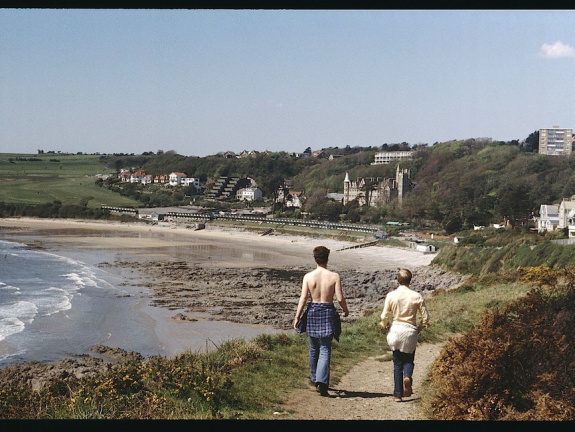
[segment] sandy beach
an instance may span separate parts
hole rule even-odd
[[[316,267],[312,257],[312,248],[321,244],[331,249],[329,268],[340,273],[351,314],[345,320],[350,321],[362,316],[365,311],[381,308],[385,294],[396,286],[395,273],[400,266],[414,270],[421,291],[446,288],[459,282],[456,276],[448,277],[442,272],[429,266],[434,256],[406,248],[370,247],[342,250],[355,243],[333,240],[280,235],[268,235],[210,226],[197,231],[183,227],[101,221],[19,218],[0,219],[0,239],[21,242],[89,263],[122,278],[122,285],[134,296],[139,296],[138,311],[146,316],[148,331],[153,332],[161,345],[160,354],[170,356],[189,350],[197,351],[212,348],[225,340],[235,337],[251,338],[261,333],[289,331],[299,296],[303,274]],[[111,340],[111,345],[122,348],[122,341]]]
[[[318,239],[296,236],[274,235],[261,236],[257,234],[207,225],[206,229],[197,231],[182,227],[128,223],[63,219],[5,218],[0,220],[0,237],[32,239],[52,249],[64,249],[72,247],[89,250],[106,249],[137,258],[177,258],[183,256],[194,258],[204,267],[243,267],[255,264],[268,266],[279,265],[314,267],[311,251],[315,245],[321,244],[331,249],[330,263],[330,267],[335,270],[372,270],[396,268],[403,266],[417,267],[427,265],[432,261],[433,255],[407,249],[375,247],[338,251],[356,243],[327,239]],[[221,249],[234,249],[226,256],[217,256],[209,250],[217,251],[217,246]]]

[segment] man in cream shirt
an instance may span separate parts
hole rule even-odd
[[[429,326],[429,314],[422,296],[409,288],[413,273],[406,269],[400,269],[397,276],[399,286],[394,290],[388,293],[385,299],[380,325],[388,330],[387,341],[390,348],[393,352],[394,374],[394,389],[393,396],[395,401],[401,402],[403,397],[408,397],[412,395],[412,378],[414,366],[414,360],[418,334],[422,329]],[[417,314],[421,315],[421,323],[417,326]],[[392,323],[388,318],[388,314],[392,314]]]

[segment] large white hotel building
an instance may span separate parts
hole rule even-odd
[[[412,159],[415,152],[413,151],[382,151],[384,152],[379,152],[375,154],[375,159],[372,165],[381,164],[388,164],[393,162],[397,162],[403,160],[408,160]]]

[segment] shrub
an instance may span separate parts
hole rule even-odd
[[[449,342],[431,370],[430,382],[434,395],[429,404],[434,418],[446,420],[575,420],[575,345],[570,341],[575,331],[575,273],[571,270],[555,272],[545,267],[523,271],[523,277],[538,281],[541,285],[552,284],[547,289],[537,287],[528,293],[527,297],[486,315],[475,329],[464,335]],[[560,280],[567,280],[565,284],[559,285]]]

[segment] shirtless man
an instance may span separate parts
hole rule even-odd
[[[307,299],[311,298],[308,310],[306,331],[308,335],[309,349],[310,382],[314,385],[321,396],[329,396],[328,392],[330,372],[331,346],[334,336],[338,341],[341,330],[341,321],[333,302],[335,296],[344,313],[344,317],[348,316],[349,312],[343,292],[339,274],[328,270],[327,266],[330,250],[323,246],[316,246],[312,252],[317,265],[316,269],[306,274],[303,279],[301,294],[293,324],[294,328],[302,315]]]

